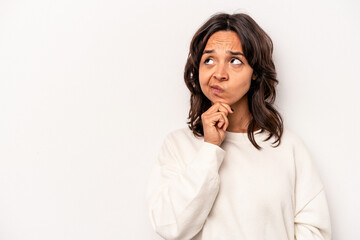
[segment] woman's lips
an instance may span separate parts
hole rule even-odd
[[[212,93],[216,95],[220,94],[224,92],[225,91],[221,89],[216,87],[211,87],[211,89]]]

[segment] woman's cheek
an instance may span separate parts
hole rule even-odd
[[[203,94],[207,97],[208,97],[208,94],[206,88],[207,90],[206,85],[206,83],[202,82],[204,81],[199,81],[200,83],[200,88]]]
[[[244,81],[246,82],[242,82],[237,88],[237,92],[241,94],[241,97],[245,95],[248,91],[250,88],[250,82]]]

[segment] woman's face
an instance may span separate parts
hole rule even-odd
[[[199,66],[199,80],[201,89],[204,94],[212,103],[219,102],[223,102],[232,105],[240,101],[245,96],[250,87],[253,73],[253,69],[249,65],[243,54],[243,51],[240,39],[234,31],[219,31],[210,36],[205,47]]]

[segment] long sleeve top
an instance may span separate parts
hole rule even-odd
[[[268,132],[254,131],[256,141],[263,149],[257,150],[249,140],[246,133],[226,132],[225,139],[220,146],[204,141],[203,137],[196,137],[189,128],[185,127],[174,130],[168,133],[165,138],[157,158],[151,169],[146,196],[151,224],[157,234],[168,240],[172,239],[183,240],[230,240],[234,239],[249,240],[326,240],[331,239],[331,229],[329,211],[323,184],[317,170],[303,141],[294,133],[285,128],[282,136],[281,143],[278,147],[273,147],[274,137],[267,141],[263,141],[268,137]]]

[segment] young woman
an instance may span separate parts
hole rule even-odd
[[[184,73],[185,82],[191,93],[191,107],[189,113],[189,126],[168,133],[150,175],[147,198],[151,223],[156,232],[165,239],[188,239],[222,240],[226,239],[271,240],[295,239],[318,240],[331,238],[331,230],[330,219],[324,187],[314,164],[305,145],[301,139],[283,126],[282,118],[273,105],[275,99],[276,73],[272,58],[273,46],[270,38],[251,17],[245,14],[230,14],[221,13],[212,16],[195,34],[191,42],[190,51]]]

